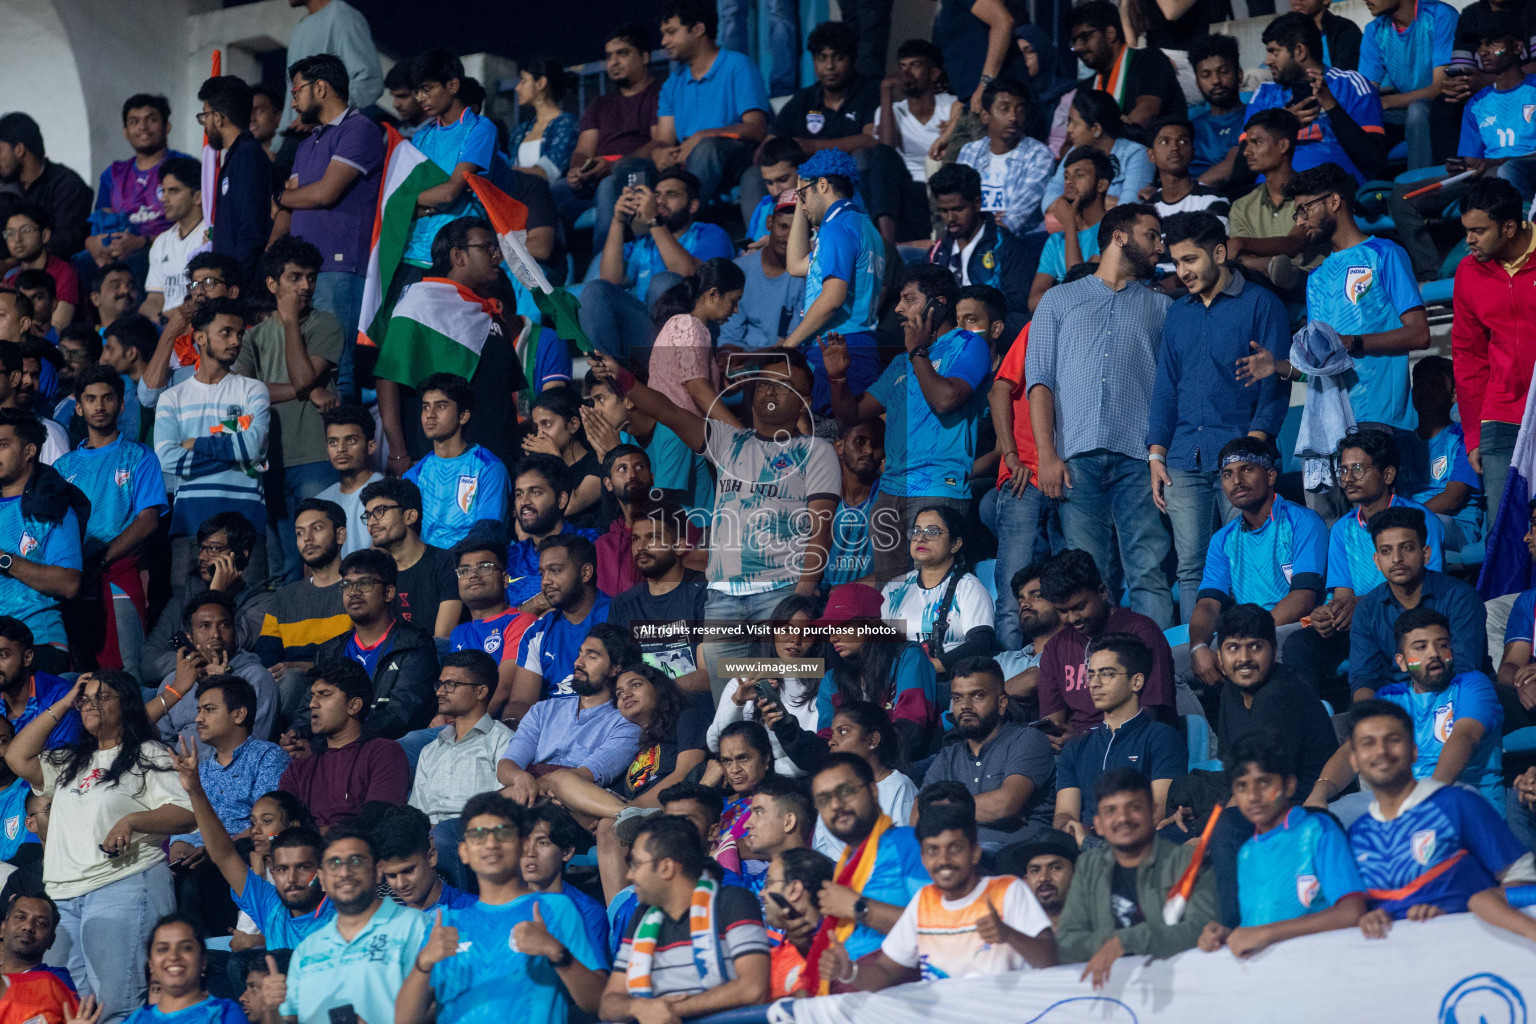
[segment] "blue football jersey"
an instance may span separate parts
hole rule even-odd
[[[1357,596],[1361,596],[1387,581],[1374,561],[1374,546],[1361,511],[1357,507],[1334,522],[1330,530],[1327,588],[1347,587]],[[1443,571],[1442,549],[1444,541],[1444,528],[1437,516],[1415,501],[1393,494],[1390,507],[1419,508],[1425,515],[1430,553],[1426,565],[1429,570]]]
[[[1464,109],[1458,151],[1458,156],[1494,159],[1527,156],[1536,151],[1536,96],[1536,75],[1529,75],[1514,89],[1502,92],[1490,85],[1473,96]]]
[[[445,459],[429,453],[407,471],[404,478],[415,483],[421,491],[423,508],[422,540],[432,546],[449,549],[469,534],[475,523],[488,520],[504,530],[511,489],[509,474],[501,461],[480,445],[472,445],[455,458]]]
[[[1246,841],[1239,850],[1237,866],[1241,923],[1244,927],[1261,926],[1326,910],[1346,896],[1365,893],[1365,885],[1356,866],[1348,838],[1333,818],[1293,806],[1279,825]]]
[[[1323,589],[1327,554],[1327,527],[1315,512],[1275,495],[1269,517],[1258,530],[1249,530],[1241,515],[1223,527],[1211,538],[1199,595],[1256,604],[1271,610],[1294,589]]]
[[[1418,757],[1413,767],[1414,777],[1421,779],[1433,777],[1443,748],[1458,721],[1469,718],[1479,721],[1484,727],[1484,735],[1472,752],[1458,781],[1481,792],[1502,818],[1505,812],[1505,799],[1502,775],[1502,736],[1503,711],[1491,681],[1480,671],[1469,671],[1454,676],[1443,691],[1415,692],[1411,683],[1396,683],[1378,689],[1376,697],[1402,707],[1413,718]]]

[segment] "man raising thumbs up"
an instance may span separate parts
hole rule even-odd
[[[506,1024],[510,1021],[564,1021],[571,1001],[587,1012],[595,1012],[607,977],[603,961],[591,944],[574,903],[564,895],[536,893],[525,884],[520,871],[523,841],[528,831],[522,808],[496,793],[475,795],[464,807],[465,833],[459,847],[459,858],[479,879],[479,902],[466,907],[436,911],[436,918],[394,1002],[395,1024],[420,1024],[434,1014],[439,1024]]]
[[[916,826],[924,866],[935,881],[919,890],[882,943],[880,950],[853,964],[841,944],[832,942],[819,961],[820,976],[845,986],[874,991],[908,981],[979,975],[1053,966],[1058,962],[1050,920],[1024,882],[1011,876],[983,877],[976,870],[981,856],[974,817],[966,808],[955,805],[933,805],[922,810]]]

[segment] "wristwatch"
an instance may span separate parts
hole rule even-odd
[[[550,959],[551,964],[557,969],[568,967],[574,962],[574,957],[569,948],[563,948],[561,953],[558,957]]]
[[[11,554],[7,553],[0,553],[0,575],[9,576],[13,563],[13,558]]]
[[[865,917],[870,906],[869,901],[861,896],[854,904],[854,916],[856,921],[860,924],[865,924]]]
[[[922,345],[912,350],[909,356],[914,359],[919,357],[931,360],[930,351],[930,346],[926,345]]]
[[[996,77],[988,74],[981,74],[978,79],[980,84],[984,86],[990,86],[996,81]]]

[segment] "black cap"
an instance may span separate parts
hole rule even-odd
[[[1037,857],[1048,855],[1059,856],[1074,864],[1080,852],[1075,840],[1065,832],[1052,829],[1035,840],[1014,844],[1001,849],[994,858],[994,866],[997,873],[1023,877],[1030,861]]]

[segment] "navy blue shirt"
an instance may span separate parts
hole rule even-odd
[[[1364,688],[1374,690],[1391,683],[1408,681],[1408,675],[1398,670],[1393,659],[1397,651],[1393,628],[1403,608],[1392,594],[1389,583],[1382,583],[1360,598],[1355,608],[1351,627],[1349,684],[1352,691]],[[1454,674],[1484,670],[1487,653],[1486,614],[1483,600],[1472,586],[1443,572],[1426,570],[1422,586],[1420,606],[1434,608],[1449,620]]]
[[[266,246],[271,230],[270,206],[274,190],[274,165],[250,132],[243,132],[223,154],[214,206],[214,223],[211,233],[211,250],[233,257],[241,264],[241,286],[248,289],[256,280],[259,259]]]
[[[1150,412],[1146,444],[1167,447],[1167,467],[1191,471],[1216,471],[1216,454],[1228,441],[1258,429],[1275,438],[1284,422],[1289,400],[1289,386],[1272,376],[1255,387],[1247,387],[1236,379],[1236,361],[1251,353],[1249,340],[1258,341],[1278,360],[1288,358],[1290,342],[1289,322],[1284,306],[1271,291],[1246,283],[1241,275],[1235,275],[1208,307],[1196,296],[1187,295],[1170,304],[1165,315]]]
[[[1062,749],[1057,766],[1057,790],[1077,788],[1081,795],[1081,820],[1085,827],[1091,824],[1096,808],[1096,788],[1099,777],[1111,769],[1127,767],[1136,769],[1152,781],[1172,779],[1187,772],[1187,749],[1177,730],[1157,720],[1154,711],[1145,708],[1115,731],[1103,722],[1069,741]]]

